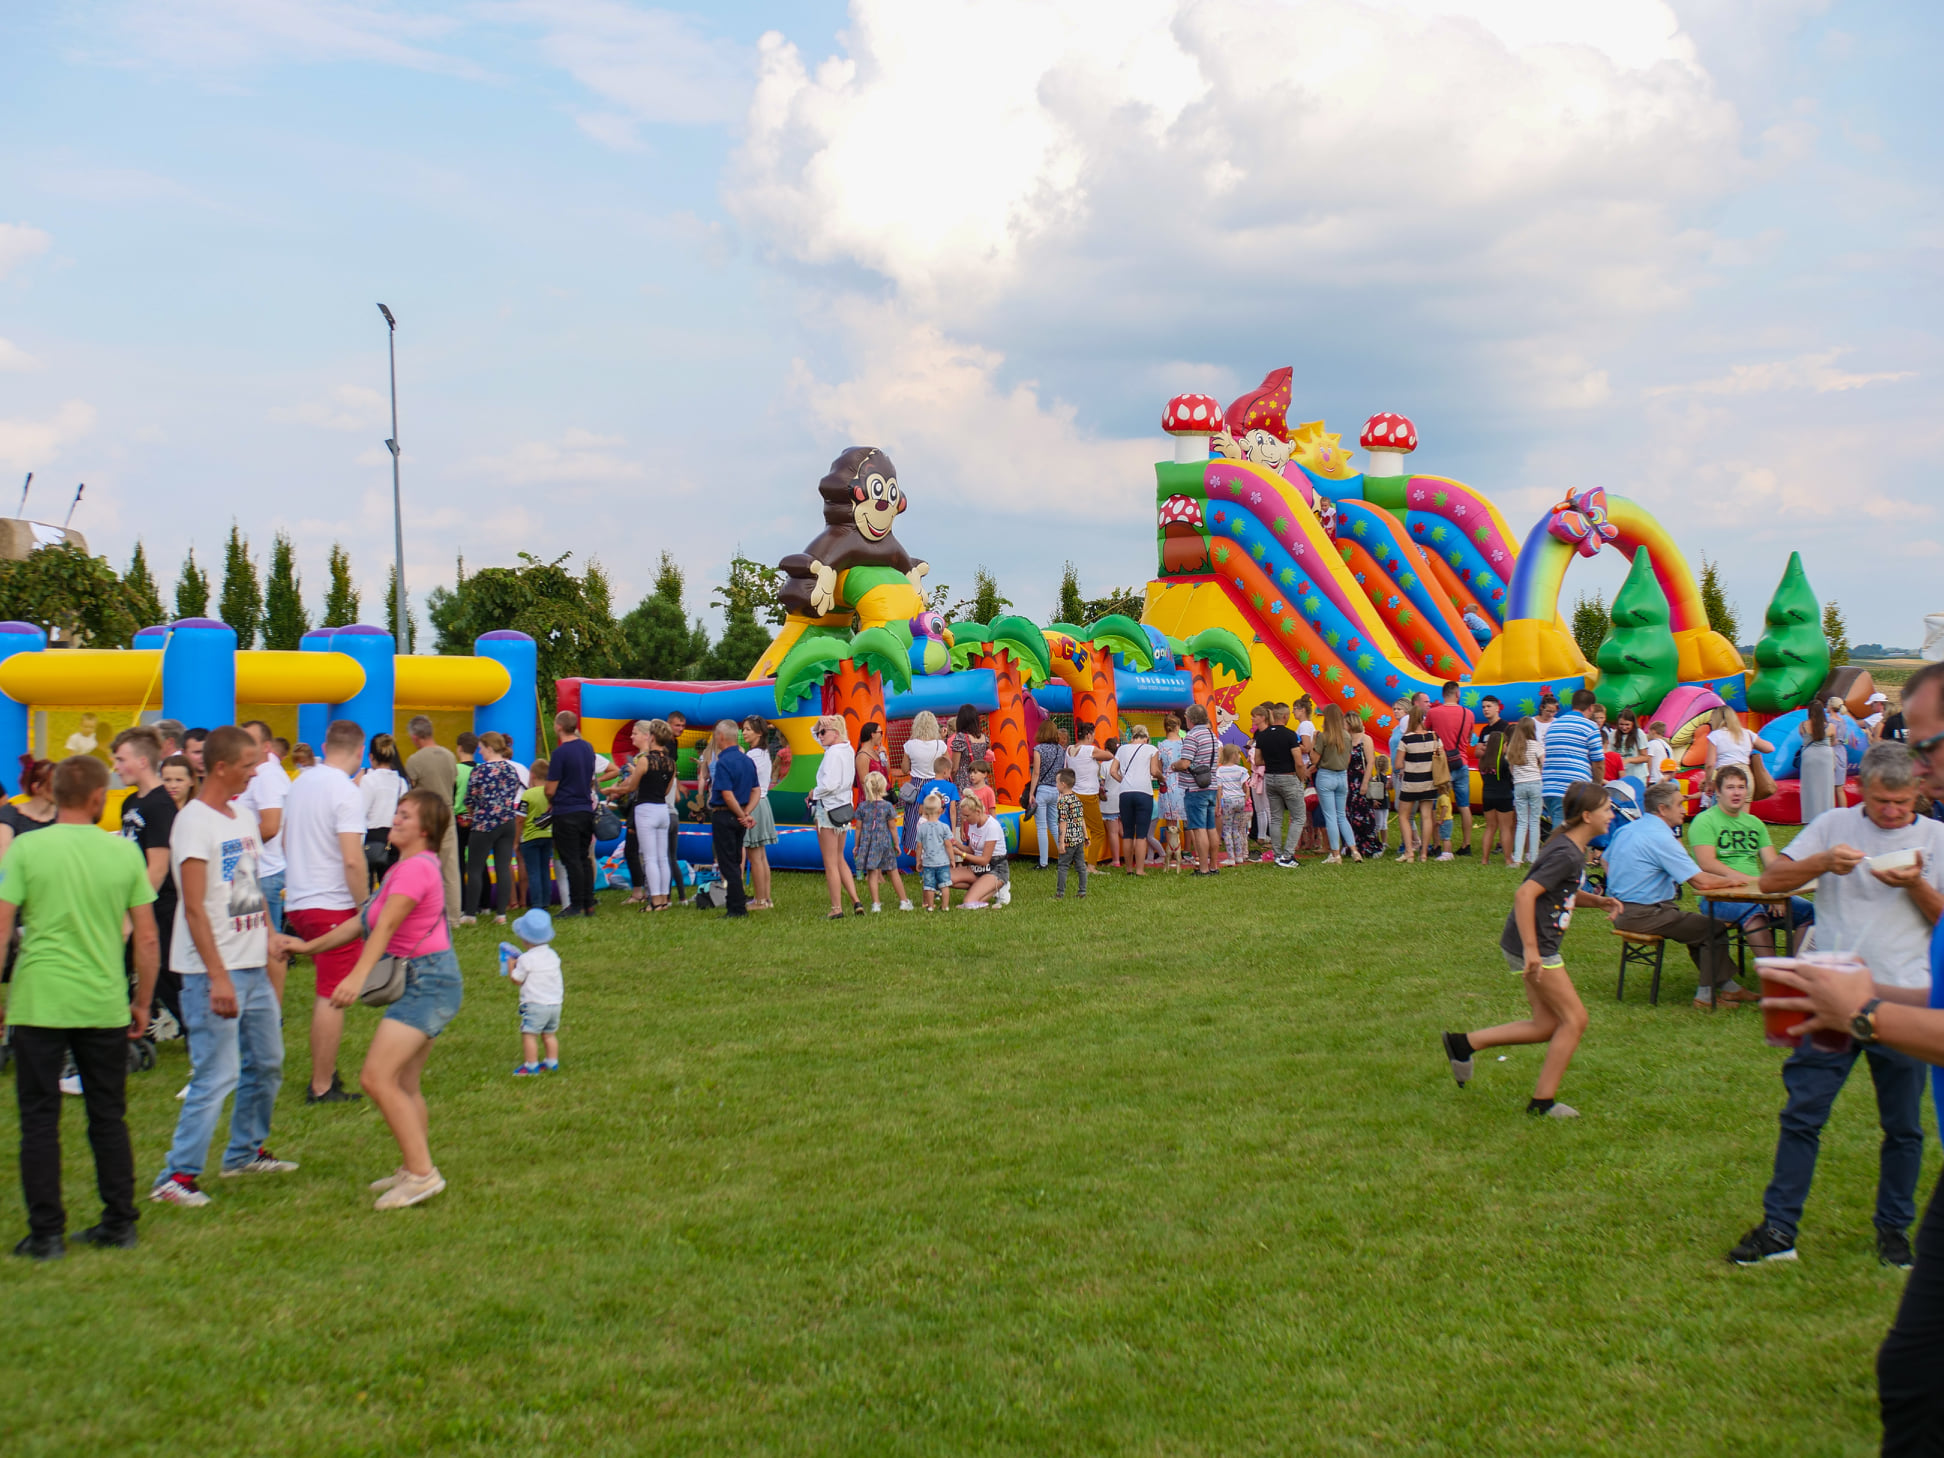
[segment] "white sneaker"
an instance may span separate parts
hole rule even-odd
[[[477,924],[477,917],[469,915],[462,915],[457,920],[457,925],[462,926],[470,926]]]
[[[379,1196],[373,1207],[379,1210],[389,1210],[409,1207],[432,1197],[446,1188],[446,1182],[435,1167],[426,1177],[418,1177],[405,1172],[391,1188]]]
[[[201,1189],[194,1177],[173,1174],[153,1187],[149,1196],[152,1202],[173,1204],[185,1207],[202,1207],[212,1203],[211,1197]]]
[[[63,1095],[80,1097],[84,1091],[78,1073],[62,1076],[58,1082],[59,1090]]]
[[[185,1101],[193,1082],[193,1069],[192,1074],[191,1082],[184,1085],[175,1096],[176,1101]]]
[[[1440,862],[1452,862],[1455,858],[1453,853],[1449,851],[1445,851],[1438,855],[1435,859]]]
[[[368,1189],[378,1194],[390,1190],[410,1174],[405,1166],[401,1165],[390,1174],[368,1183]]]
[[[1580,1117],[1579,1111],[1562,1103],[1556,1103],[1546,1112],[1546,1117],[1557,1119],[1571,1119]]]
[[[873,914],[882,912],[882,905],[878,902],[874,901],[871,905],[870,910]]]
[[[898,910],[902,912],[909,912],[914,910],[914,904],[908,899],[900,900]]]
[[[245,1175],[295,1172],[299,1167],[298,1163],[277,1158],[266,1147],[259,1147],[255,1155],[248,1161],[240,1165],[223,1167],[219,1172],[221,1177],[235,1177]]]
[[[1010,883],[1001,885],[995,899],[995,905],[1002,907],[1007,906],[1011,899]]]

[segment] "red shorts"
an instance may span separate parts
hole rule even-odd
[[[315,958],[316,996],[327,999],[354,967],[362,951],[362,939],[356,939],[343,946],[317,954]],[[310,908],[286,911],[284,919],[290,934],[307,941],[323,936],[358,914],[355,910]]]

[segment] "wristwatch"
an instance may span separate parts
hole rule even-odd
[[[1876,1011],[1881,1002],[1881,998],[1870,998],[1851,1019],[1851,1032],[1854,1039],[1859,1043],[1867,1045],[1874,1044],[1878,1041],[1876,1026]]]

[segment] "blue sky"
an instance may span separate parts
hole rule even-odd
[[[1419,425],[1417,467],[1471,481],[1521,529],[1565,489],[1594,483],[1648,502],[1689,550],[1718,558],[1746,621],[1755,621],[1792,548],[1862,640],[1916,643],[1944,552],[1939,320],[1938,7],[1801,0],[1544,4],[1523,0],[1131,0],[1050,6],[993,0],[715,7],[690,15],[605,0],[420,4],[178,0],[7,7],[0,41],[0,471],[36,471],[36,513],[61,512],[77,480],[90,487],[76,522],[118,563],[140,535],[167,581],[191,544],[210,561],[234,517],[259,547],[289,529],[316,597],[330,541],[345,542],[375,605],[390,547],[382,298],[399,314],[408,572],[416,596],[454,570],[532,553],[598,555],[630,602],[666,547],[686,565],[698,611],[733,549],[774,561],[818,530],[814,482],[853,439],[886,446],[913,501],[899,536],[955,586],[986,564],[1025,612],[1047,614],[1066,558],[1096,592],[1152,573],[1151,473],[1165,398],[1192,388],[1231,398],[1278,364],[1296,367],[1296,410],[1353,439],[1366,414],[1402,409]],[[1581,566],[1567,589],[1617,584],[1620,562]]]

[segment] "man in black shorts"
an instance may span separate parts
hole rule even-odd
[[[1477,765],[1481,782],[1481,803],[1485,824],[1481,856],[1488,863],[1496,839],[1509,866],[1512,862],[1516,822],[1510,767],[1505,754],[1506,744],[1516,724],[1502,716],[1500,699],[1488,694],[1480,702],[1481,719],[1476,729]]]

